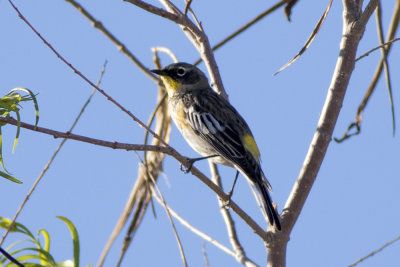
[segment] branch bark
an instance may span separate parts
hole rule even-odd
[[[151,5],[140,0],[123,0],[135,5],[149,12],[170,20],[178,24],[187,37],[198,51],[210,75],[211,84],[219,94],[226,98],[229,98],[224,88],[217,64],[210,44],[207,36],[203,30],[201,23],[195,24],[182,12],[168,0],[159,0],[167,10],[162,9]]]
[[[191,167],[190,172],[213,191],[224,201],[228,201],[229,197],[216,185],[206,176],[194,166],[193,166],[188,158],[182,155],[173,148],[168,145],[164,146],[142,145],[130,144],[106,141],[87,137],[70,133],[68,132],[65,133],[49,129],[36,126],[22,122],[20,122],[20,127],[34,131],[43,133],[54,136],[56,138],[66,138],[102,146],[117,149],[121,149],[129,151],[148,151],[161,152],[171,156],[187,168]],[[265,241],[267,238],[267,233],[242,209],[237,205],[234,201],[230,200],[229,205],[232,210],[240,217],[241,217],[252,230]],[[4,118],[0,117],[0,122],[1,122],[17,126],[18,122],[12,118]],[[161,138],[155,134],[154,138]],[[166,143],[162,140],[162,142],[160,143]]]
[[[378,0],[371,0],[363,12],[361,12],[362,2],[364,1],[343,0],[344,11],[343,12],[343,33],[340,45],[340,52],[321,114],[318,125],[302,167],[298,177],[286,203],[281,216],[282,232],[277,232],[267,231],[271,234],[271,238],[267,243],[268,262],[267,266],[286,266],[286,249],[290,234],[294,225],[298,218],[311,189],[326,153],[327,149],[332,137],[333,130],[340,112],[346,91],[355,63],[356,53],[359,42],[364,32],[366,24],[377,5]]]

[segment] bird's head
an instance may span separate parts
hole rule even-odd
[[[209,89],[208,80],[204,73],[194,66],[190,64],[181,62],[169,65],[164,68],[160,70],[150,70],[154,73],[160,76],[167,90],[169,98],[170,96],[171,98],[174,94],[182,92],[182,90],[203,89]]]

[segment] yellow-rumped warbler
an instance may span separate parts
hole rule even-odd
[[[262,197],[263,205],[271,225],[275,224],[277,229],[281,230],[279,216],[274,208],[268,191],[271,187],[260,166],[260,153],[252,134],[246,122],[228,101],[212,90],[204,73],[194,66],[186,63],[174,63],[161,70],[151,70],[161,77],[168,93],[169,105],[172,118],[183,136],[193,149],[204,157],[209,157],[213,162],[236,168],[256,187]]]

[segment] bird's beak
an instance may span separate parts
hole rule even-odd
[[[164,76],[167,75],[165,71],[163,70],[157,69],[153,69],[155,70],[149,70],[152,72],[158,75]]]

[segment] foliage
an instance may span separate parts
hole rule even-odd
[[[29,89],[25,88],[14,88],[1,98],[0,99],[0,116],[4,118],[10,118],[11,114],[15,113],[18,123],[15,140],[14,139],[13,151],[14,153],[19,138],[20,128],[20,112],[21,107],[20,103],[26,101],[33,101],[35,109],[35,113],[36,117],[35,126],[37,126],[39,118],[39,112],[37,100],[35,95]],[[0,176],[17,183],[22,183],[21,181],[10,175],[10,174],[5,167],[3,158],[2,153],[2,136],[1,127],[7,123],[0,122],[0,163],[4,171],[0,171]],[[19,92],[27,93],[23,95]]]
[[[56,262],[53,256],[50,252],[50,235],[44,228],[37,231],[36,238],[33,234],[27,227],[20,223],[16,222],[11,227],[10,232],[23,234],[28,239],[22,239],[15,242],[8,247],[6,251],[19,262],[22,262],[25,267],[36,267],[40,266],[53,267],[75,267],[79,266],[79,239],[77,230],[71,221],[64,217],[58,216],[56,217],[66,223],[72,236],[73,244],[73,260],[67,260],[59,262]],[[0,217],[0,228],[8,229],[11,223],[11,219]],[[11,266],[14,264],[8,261],[4,255],[0,255],[0,267],[6,267]],[[22,243],[23,248],[16,248],[17,246],[21,246]],[[43,240],[43,244],[41,241],[41,236]]]

